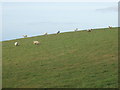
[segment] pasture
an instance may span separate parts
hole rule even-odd
[[[110,29],[106,28],[104,29],[93,29],[92,32],[83,31],[69,32],[62,33],[58,34],[53,34],[45,36],[45,35],[27,38],[17,39],[16,40],[4,41],[2,46],[3,54],[2,52],[2,57],[3,73],[2,71],[3,79],[3,88],[114,88],[118,87],[118,28],[114,28]],[[33,41],[37,41],[35,40],[40,41],[40,45],[33,45]],[[18,46],[14,46],[14,42],[18,41],[20,45]]]

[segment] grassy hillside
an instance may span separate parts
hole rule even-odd
[[[3,47],[2,45],[3,53],[3,88],[23,88],[27,87],[28,88],[112,88],[117,87],[118,77],[118,64],[117,60],[118,56],[118,32],[117,28],[112,28],[114,29],[100,29],[94,30],[91,32],[84,31],[70,32],[62,33],[57,35],[55,34],[50,35],[46,36],[40,36],[20,39],[8,41],[3,42]],[[31,43],[35,40],[41,41],[41,45],[34,45]],[[15,40],[16,41],[20,42],[20,46],[16,47],[14,45]]]

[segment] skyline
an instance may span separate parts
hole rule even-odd
[[[52,3],[54,2],[48,3],[45,2],[37,3],[23,2],[19,3],[15,2],[17,3],[7,2],[9,3],[3,3],[3,29],[4,27],[3,34],[3,40],[9,39],[22,38],[20,37],[24,34],[26,34],[29,36],[44,35],[42,34],[46,32],[50,34],[57,32],[59,30],[62,32],[67,32],[72,31],[76,28],[78,28],[81,30],[83,30],[91,28],[103,28],[108,26],[109,25],[113,26],[117,26],[117,15],[118,17],[117,10],[117,3],[113,3],[101,2],[102,3],[94,2],[89,3],[81,2],[77,3],[77,2],[72,3],[70,2]],[[13,31],[14,33],[14,34],[12,33]]]

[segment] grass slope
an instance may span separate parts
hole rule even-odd
[[[26,88],[24,87],[33,88],[112,88],[117,87],[118,78],[118,64],[117,60],[118,54],[118,43],[117,39],[118,35],[118,31],[117,28],[109,29],[105,28],[107,29],[100,29],[94,30],[91,32],[82,31],[61,33],[61,34],[56,35],[54,34],[46,36],[40,36],[22,39],[20,39],[8,41],[3,42],[3,47],[2,45],[3,53],[3,88]],[[41,42],[41,44],[39,45],[34,45],[33,46],[32,41],[37,40]],[[16,47],[14,45],[15,40],[16,41],[20,42],[20,46]]]

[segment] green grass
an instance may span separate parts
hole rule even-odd
[[[81,31],[73,32],[69,32],[58,34],[59,35],[54,34],[46,36],[41,36],[26,38],[8,41],[4,41],[2,46],[3,52],[3,61],[2,59],[3,65],[3,88],[113,88],[118,87],[118,33],[118,29],[116,28],[110,29],[106,28],[106,29],[95,29],[91,32]],[[39,40],[41,44],[39,45],[34,45],[31,43],[35,40]],[[20,44],[20,46],[15,47],[14,44],[15,41],[18,41]]]

